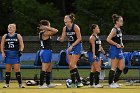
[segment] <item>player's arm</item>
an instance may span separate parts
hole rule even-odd
[[[116,30],[113,28],[110,33],[108,37],[107,36],[107,41],[108,43],[116,46],[118,44],[112,40],[113,36],[114,38],[116,34]]]
[[[57,40],[61,42],[63,42],[65,40],[66,34],[66,27],[67,26],[63,27],[63,29],[61,37],[57,37],[59,38]]]
[[[5,44],[5,39],[7,35],[6,33],[5,36],[4,34],[1,40],[1,48],[2,58],[5,58],[4,48]]]
[[[82,39],[81,37],[80,28],[79,29],[78,25],[74,25],[74,30],[76,34],[77,38],[77,39],[71,46],[73,47],[77,45]]]
[[[6,33],[5,36],[4,34],[1,40],[1,53],[4,53],[5,39],[7,35]]]
[[[106,54],[106,53],[101,45],[101,51],[105,56]]]
[[[44,30],[45,30],[44,35],[46,35],[51,36],[57,33],[59,31],[55,28],[47,26],[43,26]]]
[[[20,47],[19,51],[23,51],[24,47],[24,45],[22,37],[20,34],[17,34],[17,36],[19,40]]]
[[[92,48],[93,58],[95,58],[96,57],[95,52],[95,37],[91,36],[89,40],[89,41],[91,44]]]

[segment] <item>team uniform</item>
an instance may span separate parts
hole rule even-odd
[[[90,48],[88,52],[88,61],[91,62],[91,63],[97,61],[95,62],[99,62],[100,58],[101,47],[100,49],[101,45],[101,41],[99,37],[94,35],[93,35],[95,38],[95,51],[96,59],[93,59],[93,55],[91,42],[90,44]]]
[[[10,36],[9,32],[6,36],[5,41],[5,47],[4,51],[5,49],[4,53],[5,51],[5,56],[6,56],[4,60],[4,63],[7,64],[16,64],[20,63],[20,58],[18,54],[19,52],[19,45],[20,47],[19,42],[17,35],[17,33],[16,33],[12,36]]]
[[[123,53],[121,48],[118,48],[114,45],[110,45],[109,52],[109,58],[114,59],[115,58],[120,59],[124,58]],[[116,36],[112,38],[113,41],[121,45],[123,45],[122,40],[122,33],[121,29],[116,29],[118,28],[114,27],[116,30]]]
[[[9,32],[6,36],[4,45],[5,45],[4,49],[5,55],[4,63],[7,64],[20,64],[20,58],[21,54],[20,56],[20,50],[19,52],[20,46],[19,48],[20,45],[19,40],[17,36],[17,33],[16,33],[12,36],[11,37]],[[2,87],[4,88],[8,88],[9,87],[9,83],[11,75],[11,72],[6,72],[5,75],[6,84]],[[16,77],[19,84],[20,89],[21,88],[25,88],[22,84],[21,74],[20,71],[19,72],[15,72]]]
[[[40,33],[40,40],[41,48],[40,52],[41,62],[46,63],[47,63],[51,62],[52,56],[52,47],[51,45],[52,39],[50,35],[49,37],[47,40],[43,40],[42,38],[42,34],[44,33],[40,32],[39,35]]]
[[[88,52],[88,61],[92,63],[95,62],[100,62],[100,58],[101,46],[101,41],[99,37],[94,35],[91,36],[95,37],[95,54],[93,54],[97,57],[95,59],[93,58],[92,45],[90,42],[90,48]],[[88,87],[93,88],[100,88],[104,87],[100,84],[99,83],[99,78],[100,72],[98,71],[93,72],[95,71],[91,71],[89,76],[90,78],[90,86]]]
[[[75,34],[74,28],[75,24],[72,24],[72,26],[70,30],[69,30],[67,26],[66,27],[66,34],[68,38],[69,44],[68,42],[68,47],[70,47],[77,39],[76,32]],[[82,43],[80,42],[75,46],[73,47],[71,52],[69,53],[70,55],[74,54],[78,55],[76,54],[81,54],[82,50]]]

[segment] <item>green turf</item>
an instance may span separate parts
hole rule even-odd
[[[69,72],[69,70],[67,69],[62,69],[56,70],[58,69],[53,69],[52,74],[53,79],[66,79],[70,77]],[[21,69],[22,75],[22,77],[26,79],[29,78],[31,79],[32,78],[33,80],[34,74],[38,74],[38,78],[39,76],[40,70],[38,69]],[[122,74],[121,77],[123,79],[138,79],[139,78],[139,74],[137,69],[132,69],[134,70],[128,70],[130,71],[126,74]],[[89,76],[90,70],[91,69],[79,69],[80,76],[85,78]],[[108,71],[110,70],[105,70],[105,76],[106,80],[108,76]],[[10,77],[15,78],[15,76],[14,72],[12,72],[12,76]]]
[[[1,83],[0,86],[0,93],[140,93],[140,86],[127,86],[123,83],[122,82],[123,86],[122,84],[121,88],[114,89],[110,88],[107,87],[109,86],[104,86],[104,88],[88,88],[88,86],[85,86],[81,88],[74,88],[72,89],[66,88],[65,84],[60,85],[62,86],[58,86],[55,88],[43,89],[39,89],[38,86],[24,86],[27,88],[23,89],[18,88],[18,87],[17,83],[12,83],[14,82],[10,83],[10,88],[4,89],[2,87],[4,83]]]
[[[53,79],[61,79],[59,80],[64,79],[66,79],[70,77],[69,73],[69,69],[58,69],[60,70],[56,69],[53,69],[52,74]],[[34,74],[38,74],[38,78],[39,77],[40,69],[21,69],[22,75],[24,80],[25,79],[29,79],[27,78],[33,79],[34,78]],[[128,73],[127,74],[123,74],[122,73],[121,78],[126,79],[139,79],[139,74],[138,69],[130,69]],[[89,76],[90,70],[91,69],[79,69],[80,76],[85,78]],[[21,64],[26,65],[24,64],[28,65],[32,65],[34,61],[27,61],[29,62],[25,61],[20,64],[23,65]],[[109,70],[105,70],[105,76],[107,80]],[[15,78],[15,75],[13,71],[12,74],[12,78]],[[4,72],[3,75],[4,77]],[[5,73],[5,70],[4,71]]]

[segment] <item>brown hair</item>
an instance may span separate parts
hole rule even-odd
[[[99,25],[95,24],[91,24],[89,28],[90,28],[90,31],[94,31],[92,30],[94,29]]]
[[[121,16],[116,14],[113,14],[112,17],[114,25],[115,24],[117,20],[118,22],[119,18],[121,18]]]
[[[69,17],[72,21],[73,23],[75,19],[75,14],[74,13],[70,13]]]
[[[50,22],[47,20],[42,20],[39,22],[39,26],[40,25],[48,26]]]

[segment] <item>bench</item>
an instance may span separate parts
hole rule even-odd
[[[41,66],[27,65],[21,65],[21,69],[41,69]],[[3,69],[5,69],[5,65],[1,64],[0,65],[0,81],[4,80],[3,75]],[[140,78],[140,66],[125,66],[129,68],[127,69],[138,69],[139,73],[139,80]],[[68,66],[55,66],[55,65],[51,68],[56,69],[68,69]],[[78,66],[78,69],[89,69],[92,67],[88,66]],[[106,69],[110,69],[110,66],[102,66],[102,68]]]

